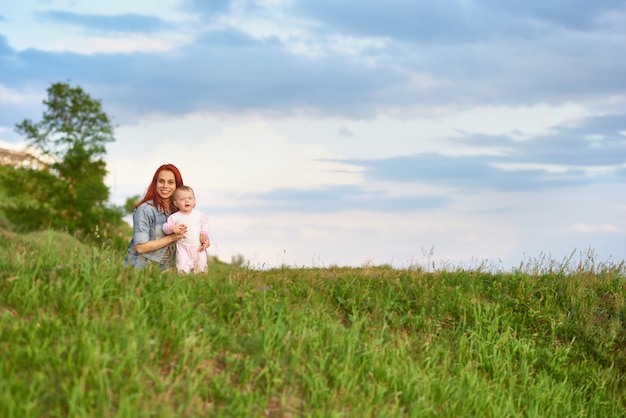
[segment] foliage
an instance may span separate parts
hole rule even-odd
[[[135,196],[128,197],[125,202],[124,207],[124,212],[128,214],[132,214],[135,208],[135,205],[141,200],[141,196],[139,195],[133,195]]]
[[[62,229],[67,227],[64,217],[55,215],[60,210],[64,210],[63,201],[63,196],[66,192],[65,185],[60,178],[46,171],[33,170],[21,168],[14,169],[3,165],[0,169],[0,182],[3,186],[6,197],[3,201],[2,206],[8,220],[19,229],[27,230],[44,228],[48,227]]]
[[[56,82],[47,89],[48,98],[42,102],[47,108],[43,115],[42,121],[35,123],[27,119],[16,125],[17,132],[23,134],[30,140],[32,145],[48,155],[54,156],[63,161],[58,166],[70,173],[74,172],[71,168],[82,168],[80,164],[75,167],[71,167],[73,163],[80,162],[92,158],[97,159],[106,154],[105,144],[114,141],[113,128],[108,116],[102,109],[101,102],[92,98],[79,86],[73,87],[66,83]]]
[[[103,157],[106,153],[105,143],[114,141],[113,128],[108,116],[102,109],[100,101],[93,99],[79,86],[73,87],[65,83],[53,83],[47,91],[47,99],[42,102],[46,107],[42,120],[36,123],[26,119],[16,125],[16,131],[27,138],[30,145],[46,156],[54,158],[49,171],[43,171],[22,169],[2,170],[0,182],[7,194],[7,199],[1,203],[1,208],[15,228],[22,231],[29,231],[50,227],[93,237],[95,228],[120,227],[123,213],[120,209],[107,206],[109,191],[104,182],[106,167]]]
[[[387,266],[275,269],[262,271],[213,262],[207,274],[180,276],[173,273],[159,274],[158,269],[137,270],[124,268],[118,252],[85,246],[68,235],[55,232],[40,232],[22,236],[0,230],[0,296],[0,417],[75,416],[214,416],[243,417],[256,416],[435,417],[481,416],[494,417],[622,417],[626,411],[626,275],[624,263],[598,263],[585,259],[567,268],[527,266],[511,273],[476,270],[426,270],[418,268],[397,270]]]

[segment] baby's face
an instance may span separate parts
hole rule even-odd
[[[188,212],[192,210],[195,206],[195,197],[192,191],[178,191],[175,196],[174,201],[177,207],[183,212]]]

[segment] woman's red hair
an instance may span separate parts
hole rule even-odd
[[[155,207],[163,209],[163,210],[168,206],[172,212],[176,212],[178,209],[173,205],[166,205],[165,201],[159,196],[156,190],[157,182],[159,174],[162,170],[170,171],[174,174],[176,187],[183,185],[183,179],[177,167],[172,164],[164,164],[156,170],[151,183],[146,192],[142,200],[135,205],[135,208],[148,201],[153,201]]]

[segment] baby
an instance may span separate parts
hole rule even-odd
[[[172,198],[172,202],[179,210],[168,217],[166,222],[162,227],[164,234],[179,233],[183,233],[186,227],[185,237],[176,242],[176,267],[178,272],[185,273],[201,273],[207,271],[207,256],[205,250],[210,246],[209,235],[209,225],[208,218],[200,212],[195,210],[196,202],[194,191],[191,187],[183,185],[176,189]]]

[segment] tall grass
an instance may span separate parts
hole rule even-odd
[[[120,254],[112,250],[87,247],[64,234],[49,232],[19,236],[3,231],[0,238],[0,417],[183,417],[206,416],[241,417],[460,417],[617,417],[626,414],[626,302],[625,263],[599,263],[589,258],[580,263],[527,262],[511,273],[456,269],[427,271],[417,267],[399,270],[386,266],[311,268],[284,268],[262,271],[213,262],[207,274],[182,276],[150,270],[139,271],[122,267]]]

